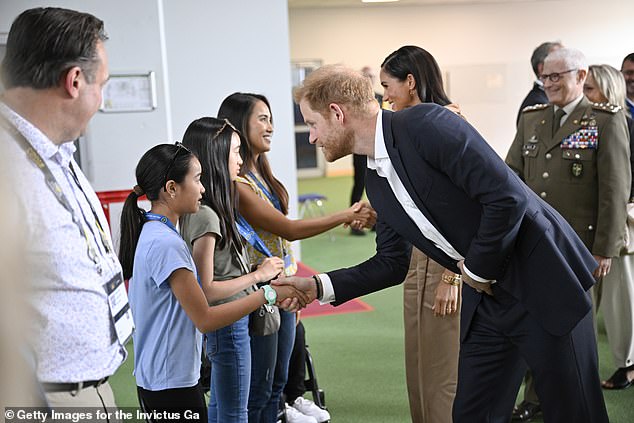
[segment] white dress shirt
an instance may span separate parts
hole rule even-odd
[[[457,251],[429,221],[416,205],[397,174],[392,164],[387,151],[383,134],[382,115],[382,111],[378,112],[376,120],[376,126],[374,152],[374,157],[368,156],[367,161],[367,167],[376,171],[378,176],[386,178],[395,196],[407,214],[421,231],[422,235],[430,241],[451,258],[459,261],[465,259]],[[323,286],[323,295],[321,301],[322,304],[331,302],[335,300],[334,288],[328,274],[320,274],[319,276]],[[482,278],[472,273],[464,266],[464,272],[477,282],[489,283],[494,281]]]
[[[46,183],[44,173],[27,156],[23,148],[0,126],[0,138],[3,153],[8,155],[16,172],[11,178],[18,194],[16,200],[22,203],[25,212],[23,218],[28,232],[26,242],[27,279],[32,285],[32,300],[35,313],[35,333],[32,338],[37,360],[37,376],[40,382],[69,383],[101,379],[114,373],[126,357],[126,350],[117,340],[104,285],[122,270],[112,247],[107,221],[97,196],[72,156],[75,150],[72,142],[56,145],[42,132],[0,101],[0,112],[27,140],[48,166],[74,211],[73,215],[61,204]],[[101,238],[90,203],[95,211],[105,234],[106,246]],[[88,242],[97,254],[95,260],[88,256]],[[69,167],[71,162],[81,187],[74,181]],[[72,218],[74,214],[85,228],[86,236],[82,235],[79,224]]]

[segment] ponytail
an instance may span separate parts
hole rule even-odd
[[[124,278],[128,279],[132,276],[135,252],[145,219],[144,210],[138,207],[137,200],[145,194],[151,203],[159,200],[159,193],[165,189],[165,185],[169,179],[181,184],[187,174],[193,154],[181,145],[169,144],[160,144],[153,147],[142,156],[135,170],[137,184],[124,202],[121,218],[119,259],[122,265]]]
[[[119,259],[122,266],[124,279],[129,279],[132,275],[136,247],[139,239],[142,227],[145,221],[144,215],[145,211],[137,206],[138,199],[143,193],[138,184],[125,200],[122,211],[120,225],[120,240]]]

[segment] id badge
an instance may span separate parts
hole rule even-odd
[[[284,268],[285,270],[290,268],[292,265],[292,258],[290,254],[286,253],[283,258],[284,262]]]
[[[134,331],[134,324],[131,310],[122,274],[118,272],[110,281],[104,285],[105,290],[108,295],[108,302],[110,310],[111,318],[113,322],[118,340],[121,345],[125,345],[132,335]]]

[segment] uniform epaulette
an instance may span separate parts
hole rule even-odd
[[[548,107],[550,105],[546,103],[547,104],[539,104],[528,106],[522,109],[522,113],[527,112],[539,110],[542,110]]]
[[[618,112],[618,111],[622,109],[622,107],[621,106],[609,103],[592,103],[592,109],[605,111],[613,114]]]

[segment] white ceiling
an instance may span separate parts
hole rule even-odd
[[[511,3],[535,1],[553,1],[551,0],[400,0],[396,2],[384,3],[364,3],[360,0],[288,0],[288,4],[289,8],[326,8],[349,7],[390,6],[390,7],[399,6],[415,6],[438,5],[478,4],[489,3]]]

